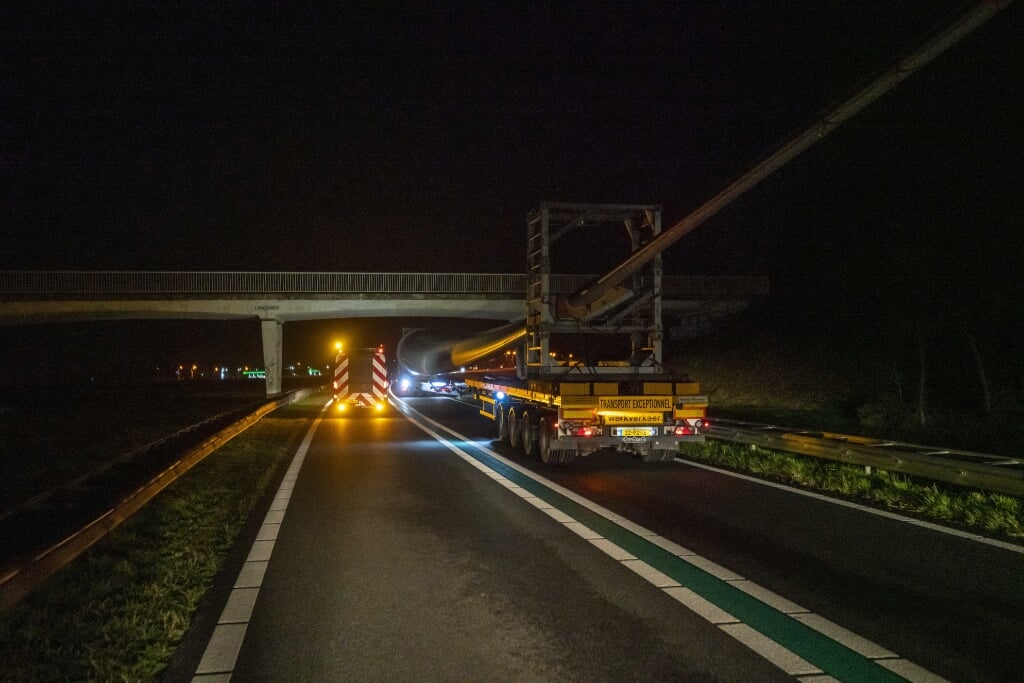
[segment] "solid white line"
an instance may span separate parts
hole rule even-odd
[[[233,587],[209,642],[192,679],[192,683],[222,683],[230,681],[260,589],[296,479],[316,430],[323,418],[323,414],[331,405],[327,402],[307,432],[285,474]]]
[[[832,497],[827,495],[793,487],[702,463],[676,458],[674,462],[728,476],[807,497],[836,505],[853,509],[900,522],[929,529],[934,531],[1018,553],[1024,555],[1024,546],[1011,543],[927,521],[909,517],[892,512]]]
[[[411,422],[479,470],[481,462],[422,422],[426,422],[464,442],[469,442],[494,459],[588,509],[735,587],[769,606],[782,612],[916,683],[939,683],[944,679],[866,639],[833,623],[758,585],[704,557],[612,512],[601,506],[530,471],[498,454],[482,442],[475,442],[398,400]],[[685,606],[787,673],[807,681],[825,682],[832,679],[811,663],[747,625],[731,614],[647,564],[575,519],[563,525]],[[539,499],[492,469],[488,476],[537,507]],[[676,459],[677,461],[715,471],[719,469]],[[764,484],[759,480],[723,471],[724,473]],[[784,490],[791,488],[768,483]],[[833,502],[827,497],[809,494]],[[804,495],[808,492],[791,489]]]

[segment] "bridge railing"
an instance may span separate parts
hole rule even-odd
[[[522,296],[526,288],[526,276],[522,274],[476,273],[378,273],[354,272],[146,271],[0,271],[0,296],[17,297],[93,296],[170,295],[272,295],[373,293],[378,294],[480,294]],[[671,297],[700,298],[746,298],[767,295],[769,278],[763,276],[666,276],[661,280],[664,294]],[[594,275],[552,275],[552,289],[559,293],[573,293],[599,276]]]

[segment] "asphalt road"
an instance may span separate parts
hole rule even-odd
[[[402,416],[323,419],[299,471],[234,664],[233,681],[446,680],[654,680],[739,681],[794,680],[786,671],[808,674],[803,680],[829,680],[741,642],[743,624],[776,619],[788,616],[748,609],[720,589],[741,576],[783,598],[802,623],[823,619],[856,633],[888,668],[837,669],[845,680],[863,679],[905,663],[924,681],[930,673],[955,681],[1024,681],[1024,554],[700,468],[674,463],[651,466],[617,454],[597,454],[565,470],[541,470],[539,464],[491,441],[494,427],[471,407],[445,398],[410,399],[409,406],[453,430],[457,436],[416,417],[450,444],[441,443]],[[619,561],[558,517],[526,502],[513,486],[540,487],[480,450],[488,448],[629,520],[710,562],[723,580],[694,575],[693,586],[712,584],[705,595],[723,595],[717,604],[740,616],[741,624],[702,615],[673,598],[681,588],[643,578],[633,560]],[[678,558],[638,552],[642,539],[605,535],[687,586],[686,571],[671,564]],[[557,506],[598,530],[608,523],[568,502]],[[797,647],[808,635],[778,627],[776,640]],[[488,463],[510,481],[471,466],[475,458]],[[849,652],[832,644],[840,660]]]

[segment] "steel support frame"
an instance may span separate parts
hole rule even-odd
[[[526,378],[566,374],[579,369],[560,364],[551,357],[550,336],[555,333],[600,334],[631,334],[634,340],[635,351],[628,367],[586,367],[587,374],[649,374],[663,372],[662,277],[662,261],[660,253],[627,279],[628,291],[619,292],[621,298],[602,309],[570,316],[560,311],[558,296],[552,289],[552,251],[557,244],[570,253],[568,258],[580,259],[589,240],[607,238],[607,231],[617,226],[626,230],[631,252],[636,252],[661,233],[661,207],[656,205],[624,205],[545,202],[529,216],[527,223],[526,304],[526,338],[524,350]],[[643,357],[643,363],[636,362],[638,355]]]

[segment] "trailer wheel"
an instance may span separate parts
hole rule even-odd
[[[534,430],[533,417],[530,412],[524,411],[520,419],[521,440],[522,448],[525,454],[529,456],[533,456],[537,455],[537,440]]]
[[[673,461],[677,454],[677,450],[667,449],[651,449],[646,451],[641,452],[640,457],[643,462],[669,462]]]
[[[507,411],[499,404],[495,404],[495,419],[497,423],[498,431],[498,439],[503,442],[509,443],[509,437],[508,418]]]
[[[555,432],[556,419],[552,416],[545,416],[540,418],[538,429],[538,453],[543,463],[549,465],[567,464],[575,458],[575,451],[553,448],[552,445],[557,443]]]
[[[520,433],[519,426],[515,410],[515,408],[509,408],[507,412],[506,425],[508,436],[507,443],[513,448],[518,448],[520,443]]]
[[[553,438],[553,421],[548,415],[540,418],[538,425],[538,449],[540,457],[543,463],[548,464],[553,464],[551,457],[552,450],[551,445]]]

